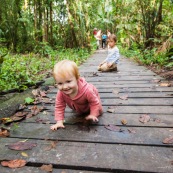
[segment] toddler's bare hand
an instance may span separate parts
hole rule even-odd
[[[65,128],[65,125],[64,127],[63,122],[57,122],[56,124],[51,126],[50,129],[54,131],[55,130],[59,129],[60,128]]]
[[[92,120],[94,122],[98,122],[99,121],[97,117],[93,115],[89,115],[84,119],[88,120]]]

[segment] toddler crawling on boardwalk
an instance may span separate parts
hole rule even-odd
[[[55,104],[55,120],[58,122],[50,127],[51,130],[56,130],[59,128],[65,128],[64,123],[63,125],[64,119],[64,114],[66,105],[67,105],[73,110],[77,112],[77,114],[81,115],[83,114],[88,115],[84,118],[87,120],[92,120],[93,122],[97,122],[98,120],[98,115],[99,117],[102,113],[102,107],[100,97],[98,93],[98,91],[95,86],[86,82],[84,78],[79,77],[79,73],[78,68],[75,62],[69,60],[65,60],[58,62],[54,67],[53,74],[57,84],[59,91],[57,92]]]

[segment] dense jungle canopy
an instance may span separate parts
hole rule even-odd
[[[155,64],[159,66],[171,69],[173,65],[173,0],[90,0],[0,0],[0,75],[0,91],[18,87],[25,87],[25,83],[31,83],[37,80],[38,74],[42,73],[46,70],[51,69],[56,61],[64,57],[72,59],[79,63],[83,61],[96,47],[95,41],[93,35],[93,28],[97,28],[103,31],[109,30],[117,35],[118,39],[118,44],[122,53],[128,57],[132,57],[139,62],[150,65]]]

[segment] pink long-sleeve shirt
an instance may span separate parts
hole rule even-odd
[[[99,96],[98,91],[93,85],[86,82],[84,78],[79,78],[78,81],[78,94],[73,98],[71,98],[67,95],[60,91],[57,92],[55,104],[55,121],[64,120],[64,113],[66,105],[68,105],[71,109],[75,110],[78,114],[88,113],[97,117],[102,114],[102,108],[101,101]]]

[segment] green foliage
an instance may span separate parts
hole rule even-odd
[[[172,67],[173,63],[169,63],[169,58],[164,55],[166,54],[156,54],[156,49],[154,49],[150,50],[146,49],[142,51],[141,50],[136,48],[134,49],[125,49],[121,47],[123,46],[120,46],[120,50],[122,54],[129,58],[131,58],[138,62],[138,63],[148,65],[156,64],[160,67]]]
[[[27,97],[26,99],[25,97],[25,102],[26,104],[30,104],[34,102],[34,99],[29,97]]]
[[[59,47],[56,51],[50,48],[49,46],[45,45],[44,47],[43,45],[43,50],[41,50],[41,46],[39,52],[42,55],[38,54],[39,53],[35,54],[32,53],[24,55],[18,54],[15,55],[9,54],[4,57],[4,60],[0,70],[0,91],[8,90],[16,88],[16,89],[23,90],[27,89],[29,85],[33,85],[37,82],[43,79],[48,75],[50,75],[50,72],[53,67],[55,63],[63,59],[69,59],[75,61],[78,65],[85,61],[88,57],[89,53],[87,49],[64,49]]]

